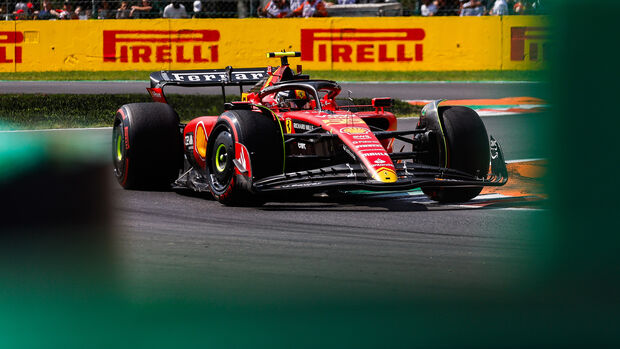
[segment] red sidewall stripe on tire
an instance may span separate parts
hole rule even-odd
[[[128,126],[125,125],[125,121],[128,117],[122,107],[118,111],[121,115],[122,116],[122,120],[123,140],[125,144],[125,161],[123,175],[123,179],[121,184],[124,188],[125,187],[128,177],[129,158],[127,152],[129,149],[129,143]]]
[[[232,120],[232,119],[225,115],[221,115],[220,117],[228,122],[231,127],[235,138],[235,142],[238,143],[239,143],[238,134],[235,126]]]

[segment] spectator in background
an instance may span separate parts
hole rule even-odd
[[[28,15],[27,14],[24,10],[20,9],[18,10],[13,12],[14,20],[23,20],[28,19]]]
[[[290,0],[288,1],[289,5],[289,8],[292,10],[294,10],[300,7],[304,2],[304,0]]]
[[[285,17],[292,11],[285,0],[272,0],[266,4],[264,8],[259,8],[258,13],[260,17],[273,18],[280,18]]]
[[[126,1],[122,1],[120,7],[117,9],[116,14],[116,19],[129,19],[131,11],[128,6],[128,2]]]
[[[201,15],[202,9],[202,2],[199,0],[195,0],[193,3],[193,18],[199,18],[203,15]]]
[[[187,18],[189,17],[186,10],[184,6],[177,1],[173,1],[168,5],[164,8],[163,17],[164,18]]]
[[[150,12],[151,12],[153,8],[150,2],[150,0],[142,0],[142,5],[140,6],[137,5],[131,6],[131,10],[129,14],[129,17],[136,18],[150,18]]]
[[[433,3],[435,4],[437,8],[437,13],[436,11],[435,16],[444,16],[446,15],[445,10],[446,12],[446,0],[437,0]]]
[[[115,18],[115,11],[110,9],[108,2],[105,0],[103,0],[100,7],[97,12],[98,17],[96,18],[101,19],[108,19]]]
[[[29,12],[28,10],[29,14],[29,15],[33,15],[35,11],[35,7],[33,3],[30,1],[28,1],[27,5]]]
[[[546,9],[545,4],[544,6],[545,1],[537,0],[532,0],[529,7],[530,7],[530,12],[533,14],[542,14],[546,13]]]
[[[513,7],[513,13],[516,15],[522,15],[526,14],[527,10],[527,3],[524,1],[516,1]]]
[[[327,11],[324,2],[321,0],[305,0],[299,7],[291,12],[287,17],[296,17],[301,16],[305,18],[312,17],[327,17]]]
[[[420,8],[422,17],[423,16],[434,16],[437,12],[438,9],[436,1],[426,0],[422,0],[423,3]]]
[[[48,20],[53,19],[57,19],[59,14],[52,7],[52,3],[48,0],[44,0],[42,4],[42,7],[40,11],[35,11],[34,16],[35,14],[34,19]]]
[[[460,9],[461,9],[460,16],[480,16],[484,15],[485,11],[485,3],[481,0],[461,0],[461,4]]]
[[[508,10],[508,6],[506,2],[506,0],[496,0],[494,3],[493,8],[489,11],[489,15],[497,15],[502,16],[507,15],[509,14]]]
[[[14,19],[16,20],[20,20],[27,19],[29,15],[29,9],[26,3],[26,2],[20,0],[15,4],[14,13],[13,11]]]
[[[90,19],[91,15],[90,11],[89,9],[85,10],[82,9],[82,6],[77,6],[74,12],[74,13],[77,18],[77,19],[84,20]]]
[[[19,13],[28,13],[29,9],[26,2],[20,0],[15,4],[14,13],[15,13],[20,10],[23,10]]]
[[[458,15],[460,12],[460,0],[435,0],[435,4],[437,7],[437,11],[434,16],[447,16]]]
[[[61,19],[77,19],[77,17],[72,9],[72,5],[68,2],[70,1],[64,1],[62,10],[57,11],[58,13],[58,18]]]

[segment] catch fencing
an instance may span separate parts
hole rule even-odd
[[[165,6],[170,5],[170,1],[152,0],[13,0],[0,0],[0,18],[7,20],[25,20],[36,19],[41,20],[74,19],[127,19],[162,18]],[[441,0],[428,8],[423,6],[424,0],[345,0],[346,4],[339,5],[337,0],[324,0],[329,16],[375,17],[432,15],[437,16],[459,16],[463,10],[470,15],[487,15],[493,7],[494,0],[476,2],[475,8],[462,8],[470,3],[457,0]],[[186,10],[187,18],[237,18],[260,17],[259,9],[267,4],[270,0],[189,0],[177,2]],[[506,15],[537,15],[546,13],[545,0],[507,0]],[[302,0],[286,0],[288,5],[293,9],[299,5]],[[50,7],[44,10],[44,2],[50,3]]]

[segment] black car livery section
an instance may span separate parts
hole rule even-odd
[[[151,74],[151,86],[147,89],[156,103],[136,103],[121,107],[115,118],[113,154],[115,174],[122,187],[143,189],[175,186],[211,193],[215,199],[226,205],[259,205],[281,193],[311,192],[358,189],[383,191],[421,188],[428,197],[439,202],[460,202],[469,200],[478,195],[484,186],[500,186],[506,183],[508,176],[501,147],[493,137],[488,136],[483,123],[475,111],[465,107],[441,105],[440,99],[423,107],[416,129],[398,131],[396,118],[389,110],[393,101],[389,98],[375,98],[370,105],[352,105],[351,101],[336,99],[342,88],[335,82],[327,80],[312,80],[299,69],[295,74],[290,68],[286,57],[299,57],[299,53],[278,52],[267,55],[281,58],[280,67],[155,72]],[[197,117],[187,124],[180,124],[175,112],[166,102],[163,90],[168,85],[191,87],[204,86],[220,86],[224,95],[226,86],[239,86],[242,101],[225,104],[225,112],[220,115]],[[407,147],[395,152],[392,147],[395,139],[405,143]],[[244,93],[244,86],[253,86]]]

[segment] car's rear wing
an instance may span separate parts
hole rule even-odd
[[[225,86],[239,86],[241,95],[243,86],[252,85],[257,83],[268,76],[267,68],[233,68],[229,66],[224,69],[191,70],[161,71],[150,73],[150,88],[147,89],[155,101],[166,102],[163,93],[163,87],[170,85],[188,87],[197,87],[220,86],[224,97],[225,97]]]

